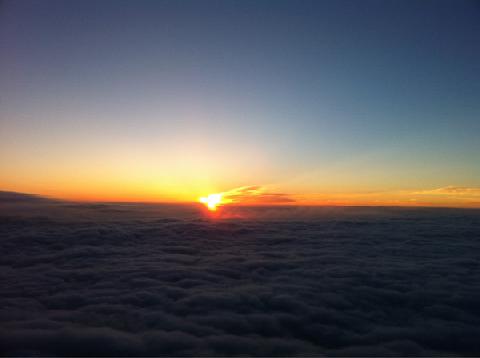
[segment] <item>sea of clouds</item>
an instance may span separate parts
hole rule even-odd
[[[331,208],[226,208],[213,219],[197,206],[122,204],[79,204],[44,201],[34,197],[20,200],[4,197],[0,204],[0,349],[2,355],[95,356],[168,356],[253,355],[257,356],[326,355],[350,356],[393,355],[480,355],[480,211],[453,209]]]

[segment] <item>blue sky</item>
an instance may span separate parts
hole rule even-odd
[[[1,164],[3,188],[70,195],[78,185],[89,189],[98,178],[112,178],[116,185],[147,186],[161,182],[151,193],[161,198],[163,190],[175,192],[176,182],[199,191],[210,189],[224,190],[243,185],[273,185],[289,192],[308,193],[335,191],[425,189],[454,185],[472,187],[479,186],[480,120],[480,4],[474,1],[50,1],[18,1],[2,1],[0,16]]]

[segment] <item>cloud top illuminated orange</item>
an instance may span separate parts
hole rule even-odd
[[[206,205],[209,210],[214,211],[220,206],[231,203],[240,204],[264,204],[287,203],[295,202],[295,201],[286,194],[280,193],[268,193],[264,187],[258,186],[244,186],[220,193],[210,194],[207,196],[198,198],[200,202]]]

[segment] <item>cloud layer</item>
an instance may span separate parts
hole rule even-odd
[[[418,191],[414,194],[427,195],[437,195],[460,196],[467,196],[480,197],[480,188],[474,187],[447,186],[445,187],[428,190]]]
[[[0,345],[3,355],[120,356],[248,355],[263,356],[308,355],[480,355],[480,317],[480,212],[473,210],[361,208],[223,208],[243,219],[210,220],[195,206],[34,204],[30,206],[0,206],[0,276],[2,291],[0,298]]]
[[[222,193],[224,200],[229,203],[248,204],[274,204],[291,203],[296,201],[289,196],[289,195],[285,193],[281,193],[269,192],[265,187],[261,186],[244,186],[227,191]]]

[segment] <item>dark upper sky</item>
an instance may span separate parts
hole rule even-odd
[[[0,129],[0,162],[4,189],[69,195],[98,191],[110,184],[131,188],[148,187],[152,195],[190,195],[207,189],[223,189],[240,185],[271,184],[300,193],[336,190],[350,191],[440,187],[448,185],[477,186],[480,175],[478,156],[480,149],[480,3],[476,1],[198,1],[3,1],[0,6]]]

